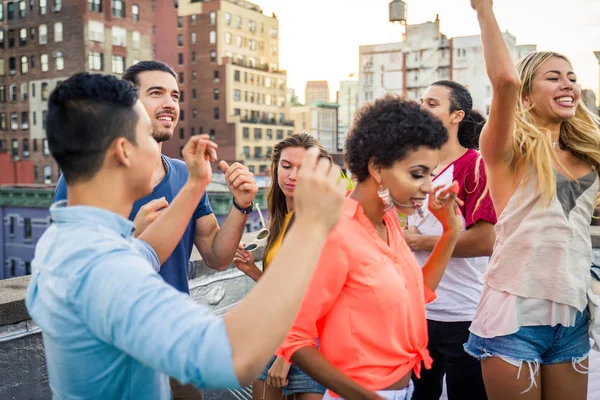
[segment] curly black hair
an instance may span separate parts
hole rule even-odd
[[[405,158],[409,152],[417,150],[421,145],[433,149],[439,149],[448,141],[448,133],[442,122],[427,111],[421,109],[418,103],[411,101],[406,101],[397,96],[389,94],[365,105],[357,111],[345,145],[345,160],[350,170],[359,182],[365,181],[369,176],[368,164],[371,159],[380,167],[389,168],[396,162]]]
[[[137,88],[126,82],[109,75],[78,73],[58,85],[51,94],[48,101],[48,111],[46,119],[46,134],[50,151],[57,162],[66,180],[70,184],[92,178],[100,169],[107,150],[115,139],[123,137],[136,144],[136,128],[139,118],[134,108],[138,98]]]

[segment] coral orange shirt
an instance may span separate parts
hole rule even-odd
[[[321,353],[338,369],[369,390],[381,390],[395,383],[413,369],[419,377],[422,360],[428,369],[432,362],[426,347],[428,342],[425,312],[425,303],[435,299],[435,294],[424,285],[421,268],[405,241],[395,212],[391,209],[384,217],[388,238],[388,245],[383,241],[357,201],[346,197],[340,221],[328,236],[311,282],[293,326],[277,353],[288,360],[299,349],[308,346],[315,346],[315,338],[319,337]]]

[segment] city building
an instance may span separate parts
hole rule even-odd
[[[54,190],[52,186],[39,185],[19,186],[0,186],[0,268],[0,279],[26,275],[31,274],[31,262],[33,258],[36,245],[39,239],[51,222],[49,210],[53,197]]]
[[[338,153],[338,110],[339,106],[337,103],[321,102],[313,102],[310,106],[311,128],[310,133],[317,138],[326,150],[331,153]]]
[[[449,79],[461,83],[471,91],[475,108],[487,115],[491,97],[491,86],[485,70],[481,42],[479,35],[449,38],[440,31],[440,21],[438,17],[433,21],[412,25],[405,25],[405,34],[402,42],[359,46],[359,105],[389,93],[397,94],[409,99],[418,101],[425,90],[430,84],[438,80]],[[505,31],[504,36],[515,62],[525,54],[536,49],[536,45],[516,45],[516,37]]]
[[[279,22],[275,15],[265,15],[258,5],[244,0],[217,0],[205,1],[179,0],[178,2],[166,1],[156,2],[155,27],[155,40],[156,58],[172,65],[178,74],[179,87],[182,92],[180,120],[175,137],[163,144],[163,152],[172,157],[179,157],[182,148],[189,137],[196,134],[208,133],[219,146],[219,158],[229,161],[242,161],[257,175],[267,174],[273,146],[276,142],[293,133],[294,127],[287,115],[287,78],[279,63]]]
[[[289,112],[290,120],[293,121],[295,129],[295,133],[305,132],[310,133],[312,129],[311,109],[309,106],[300,104],[295,104],[289,107]]]
[[[598,116],[599,115],[598,110],[596,99],[596,95],[593,90],[589,89],[583,89],[581,95],[581,101],[583,101],[587,108],[594,114]]]
[[[329,86],[327,81],[320,80],[322,81],[307,81],[305,91],[305,104],[310,106],[313,102],[329,102],[330,100]]]
[[[340,82],[340,88],[337,97],[337,101],[339,105],[338,114],[338,128],[337,151],[342,152],[347,134],[351,127],[354,115],[359,106],[359,82],[356,80],[346,80]]]
[[[152,17],[155,0],[138,0],[134,3],[121,0],[29,0],[7,1],[1,0],[0,5],[0,153],[9,153],[13,161],[28,160],[32,162],[33,181],[37,183],[53,183],[58,179],[59,171],[50,154],[45,135],[44,125],[48,96],[58,83],[75,73],[85,71],[121,75],[125,69],[139,60],[152,58],[151,36],[152,32]]]

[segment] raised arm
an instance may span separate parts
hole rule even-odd
[[[471,0],[472,7],[476,10],[481,32],[481,37],[486,70],[492,86],[492,98],[488,120],[482,131],[480,138],[480,149],[489,171],[494,175],[494,171],[500,168],[509,168],[506,162],[511,154],[515,116],[520,87],[520,80],[509,50],[501,32],[493,12],[493,0]]]
[[[345,182],[339,181],[340,171],[338,167],[330,167],[330,161],[322,159],[317,164],[318,150],[310,148],[304,159],[298,175],[298,182],[295,192],[295,205],[296,221],[290,229],[269,269],[269,273],[263,275],[255,287],[242,303],[224,317],[232,350],[233,364],[239,380],[243,384],[249,383],[258,376],[283,340],[291,327],[307,287],[310,281],[328,233],[338,221],[344,196]]]
[[[208,135],[199,135],[191,138],[184,148],[183,153],[189,172],[188,180],[173,201],[171,205],[161,212],[157,219],[142,232],[138,238],[148,243],[156,252],[161,264],[167,260],[180,240],[194,212],[212,177],[211,166],[211,161],[216,161],[216,145],[208,140]]]

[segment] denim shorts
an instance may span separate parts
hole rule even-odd
[[[482,360],[493,356],[498,357],[518,367],[523,361],[544,365],[571,362],[574,366],[586,358],[590,350],[589,329],[590,318],[588,308],[583,313],[578,311],[574,327],[565,327],[561,325],[551,326],[523,326],[515,333],[508,335],[491,338],[483,338],[471,333],[467,342],[464,346],[465,351],[476,358]]]
[[[386,400],[411,400],[414,393],[414,384],[412,380],[410,380],[409,384],[406,388],[399,390],[383,390],[375,392],[381,397]],[[343,399],[334,399],[328,391],[323,398],[323,400],[345,400]]]
[[[311,378],[298,367],[294,364],[292,364],[287,376],[288,384],[282,388],[282,394],[285,396],[302,393],[313,393],[324,394],[326,389],[326,388]],[[258,378],[266,383],[268,375],[268,372],[276,359],[275,355]]]

